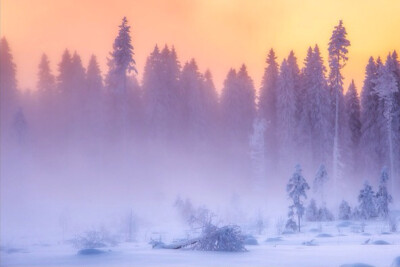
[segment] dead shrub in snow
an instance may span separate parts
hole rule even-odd
[[[197,250],[206,251],[220,251],[237,252],[241,252],[246,251],[244,244],[244,237],[239,226],[233,225],[218,227],[212,224],[207,224],[203,229],[202,237],[193,245],[193,249]]]
[[[87,231],[82,234],[76,236],[72,241],[73,246],[77,248],[78,249],[89,249],[100,248],[109,246],[113,246],[117,245],[117,243],[116,239],[111,236],[107,231],[103,229],[104,230],[91,230]]]

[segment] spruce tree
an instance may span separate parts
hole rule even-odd
[[[55,86],[55,78],[51,71],[48,58],[46,54],[42,54],[41,60],[39,64],[38,78],[37,89],[42,92],[46,94],[54,94]]]
[[[361,189],[358,198],[360,215],[362,219],[368,220],[374,217],[376,217],[376,211],[375,194],[372,188],[367,181],[366,181],[362,190]]]
[[[350,42],[346,38],[347,33],[345,28],[344,28],[342,20],[340,20],[338,25],[335,27],[329,42],[329,63],[330,69],[329,80],[332,93],[334,97],[335,117],[334,129],[335,129],[334,137],[333,150],[333,172],[334,190],[337,191],[337,181],[340,175],[340,144],[339,145],[340,125],[344,122],[340,121],[340,113],[341,104],[343,96],[343,77],[340,70],[344,67],[347,60],[347,54],[348,52],[347,47],[350,46]]]
[[[265,140],[266,148],[269,152],[269,156],[267,160],[269,161],[269,167],[274,167],[276,162],[276,157],[274,156],[277,152],[276,137],[276,118],[277,114],[276,107],[276,103],[277,83],[279,72],[279,67],[277,62],[275,53],[273,49],[271,49],[268,54],[266,61],[267,66],[266,67],[263,74],[259,97],[258,102],[258,109],[259,117],[265,119],[269,130],[265,134]]]
[[[395,142],[393,137],[395,133],[393,125],[393,119],[397,111],[395,109],[397,105],[395,104],[396,100],[396,96],[395,95],[398,91],[397,81],[392,65],[393,64],[391,55],[389,54],[386,61],[385,65],[379,68],[378,67],[375,90],[379,97],[383,102],[383,112],[385,120],[386,126],[386,130],[388,146],[388,153],[390,168],[390,175],[394,176],[394,164]],[[391,189],[394,193],[394,185],[395,187],[394,179],[392,179]]]
[[[109,71],[107,75],[107,86],[111,89],[120,92],[126,92],[127,88],[127,75],[133,71],[133,72],[137,73],[136,67],[136,63],[133,57],[134,55],[134,47],[133,49],[130,33],[130,28],[131,28],[128,24],[127,18],[123,17],[121,25],[119,27],[119,31],[118,35],[115,39],[113,45],[113,50],[110,54],[109,63]]]
[[[349,133],[347,139],[347,155],[346,159],[347,165],[351,166],[350,171],[351,169],[351,174],[355,174],[358,156],[357,152],[360,140],[361,132],[360,109],[360,104],[355,84],[353,79],[345,96],[345,102],[346,118],[347,120]]]
[[[280,69],[280,73],[278,78],[276,96],[276,103],[277,119],[276,130],[279,147],[279,157],[290,164],[293,159],[290,158],[293,153],[293,148],[295,143],[296,121],[297,117],[296,100],[296,86],[298,79],[295,68],[298,64],[293,63],[289,65],[286,59],[282,63]]]
[[[309,185],[305,179],[302,174],[302,170],[300,165],[296,165],[295,170],[292,176],[289,180],[286,190],[293,203],[291,206],[289,206],[291,212],[296,214],[297,218],[298,229],[299,233],[301,230],[300,221],[304,214],[304,207],[302,199],[307,199],[306,191],[310,189]]]
[[[387,181],[389,180],[389,176],[386,168],[382,168],[381,174],[379,182],[379,186],[378,190],[376,194],[376,205],[378,216],[385,219],[388,218],[389,212],[389,205],[392,201],[392,196],[388,193],[387,186]]]

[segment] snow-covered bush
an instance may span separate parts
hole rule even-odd
[[[107,231],[103,229],[104,230],[93,230],[87,231],[82,234],[76,236],[72,241],[73,246],[77,248],[78,249],[89,249],[100,248],[110,246],[114,246],[118,244],[116,238],[112,237]]]
[[[351,209],[351,208],[348,203],[344,200],[340,203],[339,210],[338,218],[341,220],[350,220],[352,216]]]
[[[307,221],[317,221],[318,219],[318,211],[315,200],[313,199],[312,198],[309,204],[306,209],[305,216],[305,217]]]
[[[206,251],[222,251],[237,252],[246,251],[244,244],[244,237],[239,226],[233,225],[226,226],[222,227],[218,227],[212,224],[207,224],[203,229],[202,235],[200,239],[193,245],[193,249],[197,250]]]

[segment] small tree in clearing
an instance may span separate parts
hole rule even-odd
[[[318,219],[318,209],[316,205],[316,203],[314,199],[311,199],[311,200],[308,206],[307,207],[305,215],[306,215],[306,220],[309,221],[317,221]]]
[[[351,209],[347,201],[343,200],[340,205],[339,208],[339,213],[338,218],[341,220],[347,220],[351,219],[352,214]]]
[[[392,201],[392,196],[388,193],[387,186],[387,181],[389,180],[389,176],[386,167],[382,169],[379,186],[378,192],[376,194],[376,204],[377,212],[380,217],[385,219],[388,218],[389,212],[389,205]]]
[[[300,222],[302,217],[304,214],[304,207],[303,203],[302,198],[307,199],[306,190],[310,189],[309,185],[305,179],[302,174],[302,170],[300,165],[296,165],[295,170],[287,185],[286,189],[289,196],[292,199],[293,203],[290,207],[289,205],[290,210],[297,215],[298,226],[298,230],[300,233],[301,227]]]
[[[313,186],[314,192],[318,194],[321,202],[324,202],[324,186],[327,181],[328,181],[328,177],[326,169],[324,164],[321,164],[317,172],[313,182]]]
[[[367,220],[372,218],[376,216],[375,195],[375,194],[372,188],[367,181],[364,183],[364,187],[360,192],[360,193],[358,197],[360,214],[360,217]]]

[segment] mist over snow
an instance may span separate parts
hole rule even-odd
[[[324,60],[317,45],[310,47],[305,62],[298,62],[293,51],[286,58],[277,60],[273,48],[268,53],[262,85],[254,84],[244,64],[228,70],[223,88],[215,88],[211,72],[199,70],[195,59],[182,63],[174,47],[156,45],[147,60],[144,70],[136,69],[134,44],[128,20],[123,17],[109,57],[107,73],[101,73],[95,56],[83,63],[78,52],[65,50],[55,70],[51,70],[45,53],[38,64],[37,89],[30,91],[21,91],[15,76],[18,67],[13,62],[12,46],[3,37],[0,48],[1,135],[0,182],[0,235],[2,247],[28,246],[37,243],[77,242],[76,236],[87,231],[103,229],[120,241],[152,241],[153,246],[169,247],[154,239],[159,237],[169,241],[186,236],[198,250],[205,250],[220,236],[228,236],[235,246],[216,246],[215,250],[244,250],[240,231],[261,235],[265,227],[276,228],[281,236],[285,231],[302,232],[316,230],[304,222],[330,222],[326,229],[336,230],[332,220],[389,221],[400,207],[400,68],[397,51],[390,51],[385,59],[371,57],[366,67],[364,84],[360,91],[354,84],[343,84],[342,70],[351,58],[346,49],[350,46],[342,20],[335,28],[329,43],[329,58]],[[203,239],[191,239],[196,232],[201,226]],[[391,236],[389,241],[398,245],[398,236]],[[137,81],[137,72],[143,72],[143,80]],[[303,245],[312,246],[314,241],[305,240]]]

